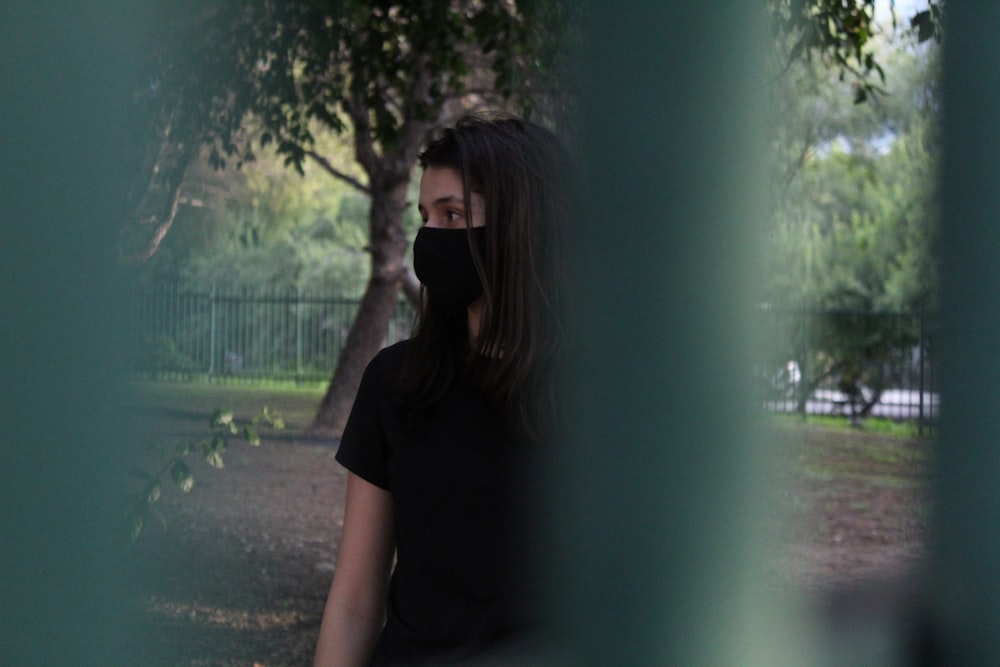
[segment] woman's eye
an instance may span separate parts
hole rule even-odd
[[[459,212],[454,210],[450,210],[446,212],[446,219],[450,222],[454,222],[461,219],[463,215]]]

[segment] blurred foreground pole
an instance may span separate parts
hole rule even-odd
[[[121,494],[127,469],[122,454],[120,421],[115,419],[119,321],[116,299],[117,235],[122,221],[130,96],[136,81],[130,72],[139,59],[129,38],[134,30],[120,2],[53,3],[13,0],[3,5],[0,41],[0,124],[0,437],[3,441],[0,468],[0,664],[13,666],[132,665],[122,592],[125,545],[122,537]]]
[[[753,488],[759,453],[749,389],[755,251],[766,185],[762,106],[765,83],[763,12],[759,1],[738,2],[593,3],[581,72],[584,98],[583,140],[588,166],[573,242],[578,244],[572,284],[575,309],[571,330],[576,342],[566,389],[573,395],[569,432],[556,465],[562,484],[555,502],[560,570],[553,605],[570,648],[567,665],[706,665],[809,664],[789,658],[796,631],[784,624],[762,581],[762,525]]]
[[[948,2],[943,79],[943,164],[941,180],[942,344],[942,414],[937,453],[937,512],[929,584],[947,665],[1000,665],[1000,423],[993,398],[1000,382],[1000,121],[1000,41],[1000,5],[992,0]]]

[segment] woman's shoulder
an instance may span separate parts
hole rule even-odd
[[[381,363],[397,364],[401,364],[405,357],[407,351],[411,344],[411,339],[405,339],[383,348],[378,352],[375,358],[380,360]]]
[[[369,363],[368,368],[368,372],[377,374],[381,376],[398,374],[402,368],[411,341],[407,339],[382,348]]]
[[[402,341],[381,349],[369,361],[363,373],[358,391],[358,397],[372,397],[389,395],[394,389],[403,368],[409,341]]]

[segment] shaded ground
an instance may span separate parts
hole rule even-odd
[[[155,523],[144,530],[133,549],[136,571],[135,600],[147,632],[141,643],[150,650],[142,664],[155,665],[270,667],[309,664],[336,555],[336,542],[343,515],[344,472],[334,460],[335,444],[307,438],[302,433],[318,397],[299,398],[308,408],[277,404],[288,421],[287,429],[273,433],[261,428],[262,445],[256,448],[235,440],[224,455],[225,470],[216,470],[195,457],[189,462],[196,482],[187,495],[168,483],[158,504],[166,519],[165,529]],[[162,410],[145,400],[138,400],[136,413],[151,435],[169,433],[188,439],[208,433],[208,414],[220,404],[235,409],[237,417],[246,418],[275,401],[262,393],[233,390],[210,399],[158,394],[150,401],[164,405]],[[202,412],[186,404],[201,401]]]
[[[277,400],[290,425],[284,432],[264,436],[263,447],[234,444],[225,455],[226,470],[214,470],[199,460],[191,462],[196,484],[188,495],[168,487],[159,503],[168,523],[147,528],[133,549],[135,605],[147,636],[140,638],[149,652],[142,664],[180,666],[260,666],[308,665],[336,556],[336,540],[342,520],[345,474],[334,460],[335,444],[306,438],[302,433],[317,396]],[[775,445],[778,468],[773,522],[778,539],[772,574],[778,584],[821,591],[859,580],[902,574],[913,569],[922,554],[924,534],[927,445],[921,442],[873,435],[863,431],[792,425],[780,429]],[[152,439],[169,435],[204,436],[210,409],[225,402],[245,418],[265,404],[276,405],[264,393],[221,390],[221,395],[191,397],[178,390],[136,395],[134,407],[139,432]]]
[[[823,590],[867,580],[895,579],[914,571],[923,555],[930,501],[929,476],[929,441],[877,435],[856,429],[836,429],[800,424],[778,429],[777,451],[784,483],[778,485],[776,516],[782,523],[776,568],[781,579],[811,590]]]

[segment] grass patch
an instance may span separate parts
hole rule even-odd
[[[847,421],[828,417],[818,417],[805,420],[781,416],[774,418],[772,433],[781,456],[806,479],[816,482],[829,482],[848,479],[865,479],[867,483],[883,488],[905,487],[914,483],[914,475],[926,469],[932,450],[932,441],[926,438],[906,437],[899,432],[850,427]]]
[[[873,417],[863,419],[858,427],[853,425],[847,416],[825,415],[809,415],[805,419],[797,415],[773,415],[775,423],[790,427],[806,425],[836,430],[844,430],[859,431],[903,439],[914,439],[921,438],[919,426],[915,420],[897,421],[889,419]]]
[[[206,419],[218,408],[230,409],[238,418],[246,419],[260,412],[265,406],[281,415],[290,431],[301,431],[307,428],[313,419],[326,388],[325,383],[300,384],[293,382],[273,382],[254,384],[237,384],[200,382],[178,383],[174,382],[134,381],[130,384],[133,407],[199,415],[204,415]]]

